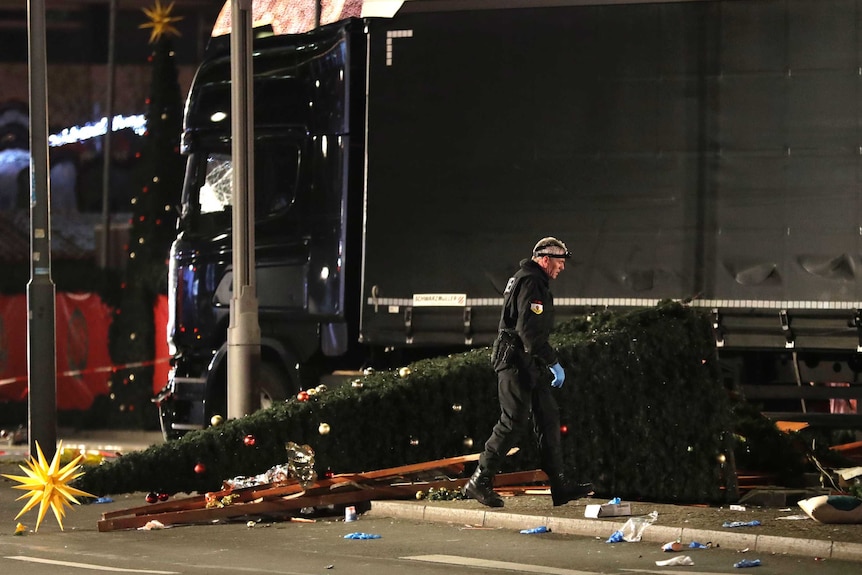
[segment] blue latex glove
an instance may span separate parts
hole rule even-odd
[[[548,367],[554,376],[554,377],[550,385],[555,388],[560,388],[563,386],[565,379],[565,373],[560,363],[558,362]]]

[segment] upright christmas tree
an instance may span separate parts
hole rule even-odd
[[[178,146],[182,128],[182,102],[175,59],[170,36],[180,34],[172,24],[182,18],[171,16],[174,3],[164,7],[156,0],[153,8],[143,10],[149,20],[139,27],[152,29],[149,42],[154,48],[148,60],[152,63],[150,96],[146,101],[146,133],[134,177],[135,192],[131,200],[132,221],[129,235],[128,258],[119,305],[109,333],[112,363],[120,368],[112,374],[108,425],[127,429],[156,427],[158,423],[157,413],[152,401],[155,338],[165,336],[154,328],[154,306],[159,295],[166,293],[167,261],[177,218],[175,206],[179,203],[184,169]]]

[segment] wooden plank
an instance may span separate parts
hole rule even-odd
[[[743,393],[747,399],[819,399],[823,400],[832,399],[862,399],[862,385],[839,386],[782,384],[772,384],[770,385],[742,385]]]
[[[156,512],[146,513],[128,512],[123,516],[115,512],[103,514],[102,520],[98,522],[98,531],[103,532],[124,529],[135,529],[144,527],[149,521],[158,521],[164,525],[211,523],[216,520],[265,515],[285,515],[302,508],[356,503],[378,499],[413,499],[418,491],[434,488],[458,489],[468,482],[469,478],[443,479],[431,482],[407,483],[368,486],[359,481],[344,481],[347,477],[343,476],[339,480],[325,485],[318,483],[306,490],[279,497],[264,497],[245,503],[233,503],[223,507],[176,509],[164,507]],[[498,474],[495,478],[495,488],[547,480],[547,475],[539,470]],[[289,489],[297,486],[282,486],[278,489]],[[342,491],[329,491],[333,487],[339,487]],[[153,510],[144,506],[136,509]],[[274,489],[259,491],[273,493]]]
[[[533,470],[529,471],[514,472],[499,474],[494,478],[494,487],[500,486],[517,485],[532,483],[547,482],[549,478],[545,472],[541,470]]]
[[[410,483],[398,486],[382,486],[372,489],[335,493],[302,493],[280,498],[228,505],[224,507],[189,509],[169,512],[104,519],[98,522],[98,530],[102,532],[123,529],[135,529],[143,527],[150,521],[158,521],[164,525],[211,523],[216,520],[265,515],[284,515],[302,508],[355,503],[377,499],[407,499],[415,497],[416,488]]]
[[[439,469],[446,470],[455,474],[463,472],[464,463],[478,460],[479,454],[471,454],[412,464],[357,474],[339,474],[327,479],[317,480],[309,489],[316,487],[328,487],[343,483],[376,480],[392,479],[422,472],[428,472]],[[127,515],[151,515],[206,507],[206,495],[198,495],[180,499],[150,504],[129,509],[112,511],[103,514],[102,519],[111,519]],[[286,495],[303,491],[296,480],[292,479],[278,484],[267,484],[231,490],[221,490],[211,494],[220,498],[229,494],[238,495],[236,502],[245,502],[264,497],[273,497]]]
[[[226,489],[215,492],[157,503],[103,513],[101,518],[106,519],[127,515],[148,515],[200,508],[206,508],[208,495],[220,499],[228,495],[236,495],[235,502],[245,502],[260,498],[265,493],[280,496],[301,492],[304,490],[295,479],[284,482],[272,483],[246,487],[233,490]],[[350,481],[348,476],[322,480],[314,484],[323,487],[328,487],[335,484]]]
[[[335,494],[317,495],[297,494],[281,498],[228,505],[224,507],[201,508],[143,515],[137,515],[104,519],[98,522],[98,530],[102,532],[123,529],[136,529],[144,526],[151,521],[158,521],[164,525],[193,524],[211,523],[217,520],[276,514],[283,515],[290,511],[315,506],[364,501],[374,498],[373,491],[354,491]]]
[[[862,428],[862,414],[836,414],[820,412],[810,412],[806,413],[796,412],[773,412],[765,411],[761,414],[770,419],[780,421],[789,421],[806,422],[813,426],[826,427],[838,429],[851,429]]]
[[[464,464],[469,462],[478,461],[480,453],[472,454],[401,466],[397,467],[355,474],[355,477],[363,479],[380,479],[405,475],[414,474],[418,472],[426,471]]]
[[[778,429],[783,432],[797,432],[809,426],[808,422],[790,421],[775,421],[775,424]]]

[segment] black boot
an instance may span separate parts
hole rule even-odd
[[[550,478],[552,498],[554,506],[560,506],[577,499],[594,494],[592,483],[570,483],[563,474],[558,474]]]
[[[486,506],[493,507],[504,507],[504,500],[493,490],[493,474],[480,466],[478,466],[468,482],[464,487],[462,491],[463,495],[474,499]]]

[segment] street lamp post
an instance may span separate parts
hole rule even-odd
[[[257,410],[260,394],[255,392],[260,363],[260,332],[255,278],[254,229],[254,153],[253,98],[251,28],[252,0],[232,0],[231,13],[231,98],[233,218],[232,246],[233,256],[233,289],[230,307],[227,358],[228,418],[238,418]]]
[[[47,70],[45,9],[44,0],[28,0],[29,78],[30,164],[31,251],[30,256],[30,280],[27,287],[28,331],[28,435],[30,455],[36,457],[36,442],[50,461],[56,451],[57,432],[56,413],[55,287],[51,274],[51,242],[47,102]]]

